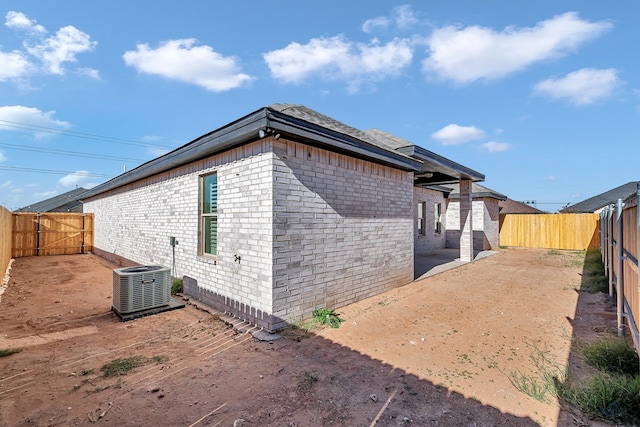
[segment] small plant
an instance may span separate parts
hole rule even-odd
[[[102,366],[101,369],[104,378],[119,376],[128,374],[131,371],[146,364],[154,362],[159,364],[168,361],[168,357],[164,355],[159,355],[149,358],[140,356],[136,356],[127,358],[122,358],[116,359]]]
[[[607,373],[631,376],[637,376],[639,373],[639,363],[638,354],[622,339],[611,336],[597,340],[596,342],[586,344],[583,350],[584,361],[591,366],[599,370]]]
[[[551,354],[549,350],[541,349],[534,343],[530,343],[524,342],[533,349],[530,358],[537,371],[531,375],[525,374],[518,370],[511,371],[507,376],[514,387],[521,392],[543,403],[549,403],[548,395],[558,396],[558,385],[567,379],[568,373],[568,369],[557,363],[555,359]]]
[[[344,319],[340,319],[333,309],[327,308],[323,308],[321,309],[317,309],[313,311],[313,317],[315,321],[321,325],[328,325],[333,328],[338,328],[343,321],[344,323]]]
[[[171,295],[175,295],[177,293],[181,293],[183,290],[183,280],[179,278],[174,278],[172,284],[171,291]]]
[[[101,369],[104,378],[119,376],[127,374],[138,367],[143,366],[146,362],[145,358],[138,356],[126,358],[119,358],[112,361],[102,366]]]
[[[5,357],[18,353],[22,351],[22,349],[18,348],[15,348],[11,349],[0,349],[0,357]]]
[[[165,355],[156,355],[151,358],[152,361],[158,364],[165,363],[169,360],[169,357]]]
[[[599,250],[595,249],[591,249],[586,252],[583,269],[581,290],[591,293],[604,292],[608,292],[608,280],[604,273],[604,267]]]
[[[582,410],[586,415],[593,419],[600,419],[627,425],[637,425],[640,421],[640,376],[633,377],[616,375],[600,374],[581,385],[573,387],[564,386],[559,389],[563,398]]]

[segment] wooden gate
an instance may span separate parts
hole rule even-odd
[[[45,255],[78,254],[86,253],[93,250],[93,213],[13,213],[12,248],[12,257],[19,257]]]

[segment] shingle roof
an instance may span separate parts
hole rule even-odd
[[[507,199],[499,202],[499,214],[542,214],[547,213],[530,205],[507,198]]]
[[[72,209],[76,204],[72,202],[79,202],[79,196],[87,191],[86,189],[80,187],[75,189],[58,195],[53,197],[16,210],[16,212],[51,212],[68,204],[72,204],[67,208]]]
[[[219,153],[237,146],[259,140],[269,134],[320,147],[407,171],[417,172],[420,177],[431,176],[431,184],[454,182],[460,179],[483,180],[483,175],[457,163],[389,134],[383,138],[381,131],[364,132],[301,105],[276,103],[260,109],[194,140],[160,157],[156,158],[87,191],[81,198],[87,199],[105,192],[200,159]]]
[[[562,213],[593,213],[606,206],[615,203],[619,199],[625,199],[637,191],[639,181],[632,181],[625,184],[597,195],[565,208],[560,211]]]

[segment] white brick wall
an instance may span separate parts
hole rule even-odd
[[[291,142],[281,140],[276,149],[274,188],[274,312],[280,318],[291,319],[308,316],[313,309],[326,306],[337,308],[413,281],[413,195],[411,174],[383,166]]]
[[[171,266],[171,249],[168,236],[175,236],[179,242],[176,248],[176,277],[187,276],[197,281],[199,295],[204,301],[231,306],[231,313],[269,329],[281,328],[287,321],[309,316],[315,308],[327,306],[337,308],[413,280],[413,195],[411,174],[342,155],[283,140],[266,139],[259,142],[175,169],[107,193],[85,202],[85,211],[95,214],[95,248],[141,264],[159,264]],[[214,259],[198,256],[199,176],[213,171],[218,172],[218,256]],[[240,263],[235,261],[235,254],[241,257]]]
[[[85,212],[93,212],[95,217],[95,247],[102,250],[141,264],[160,264],[171,267],[172,259],[168,236],[175,236],[179,242],[176,248],[176,277],[187,275],[197,280],[199,286],[271,314],[272,294],[271,290],[272,274],[271,266],[272,252],[272,171],[273,155],[265,142],[255,144],[200,161],[123,188],[107,196],[85,202]],[[218,218],[218,259],[198,256],[199,176],[216,170],[218,174],[219,213]],[[237,253],[242,258],[238,264],[234,257]]]
[[[414,249],[416,254],[423,254],[427,252],[446,247],[446,242],[445,235],[446,225],[445,221],[446,217],[446,200],[442,192],[423,188],[413,187],[414,197],[413,209],[414,219]],[[423,202],[426,204],[426,231],[425,235],[418,234],[417,221],[418,223],[418,213],[417,204]],[[435,203],[441,203],[441,212],[442,224],[440,233],[436,233],[434,227],[435,207]]]
[[[474,235],[474,248],[477,250],[486,250],[499,247],[499,237],[498,200],[493,198],[478,198],[473,200],[472,207],[472,219]],[[454,199],[448,201],[446,221],[447,236],[446,234],[447,247],[458,248],[460,243],[460,220],[459,216],[460,204],[459,200]]]

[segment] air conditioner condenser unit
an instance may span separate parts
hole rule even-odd
[[[126,314],[164,306],[169,304],[171,296],[170,268],[157,265],[149,265],[145,266],[141,266],[113,269],[113,309],[120,314]]]

